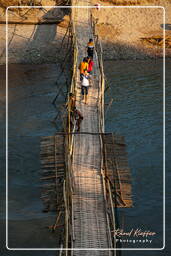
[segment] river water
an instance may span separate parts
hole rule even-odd
[[[9,239],[8,244],[9,248],[55,248],[60,237],[49,232],[48,227],[55,223],[55,214],[51,213],[46,214],[42,212],[43,206],[40,198],[41,194],[41,177],[40,148],[40,140],[41,136],[53,135],[56,131],[56,126],[51,122],[56,115],[56,110],[51,103],[57,94],[57,90],[56,81],[60,70],[58,66],[54,64],[40,65],[13,65],[9,65],[8,101],[9,109],[9,137],[8,141],[9,147],[9,159],[8,174],[9,192],[8,196],[9,208],[9,231],[8,235]],[[3,139],[5,135],[4,127],[5,111],[4,102],[5,104],[5,85],[4,81],[5,66],[1,66],[1,80],[3,83],[1,93],[1,114],[2,118],[1,127],[3,127]],[[3,202],[3,209],[5,206],[5,172],[3,172],[1,187],[2,191],[1,195]],[[58,97],[58,106],[64,102],[64,98]],[[3,214],[1,220],[4,223],[5,216]],[[51,251],[44,255],[53,255]],[[5,169],[5,161],[3,161],[3,169]],[[20,255],[25,255],[23,251]],[[14,255],[18,255],[17,251]],[[40,255],[38,251],[36,255]],[[3,152],[2,158],[5,152]]]
[[[162,61],[104,61],[106,84],[110,87],[106,92],[106,104],[113,97],[113,103],[106,115],[106,131],[124,135],[126,140],[129,163],[131,170],[134,207],[130,209],[117,209],[117,217],[120,227],[127,231],[139,229],[151,231],[156,233],[151,243],[129,242],[122,243],[123,248],[134,248],[139,247],[158,248],[162,247],[163,225],[163,154],[162,150],[163,138],[162,131],[163,113],[163,70]],[[54,223],[55,214],[49,213],[42,213],[43,206],[40,199],[41,191],[41,184],[40,179],[41,175],[39,154],[40,150],[40,137],[55,134],[56,128],[51,122],[57,112],[51,103],[55,96],[57,88],[55,84],[58,73],[57,66],[52,64],[46,65],[10,65],[9,80],[9,191],[9,240],[8,247],[13,248],[55,248],[61,236],[50,233],[47,227]],[[3,146],[5,142],[5,129],[4,125],[5,115],[5,80],[4,75],[5,67],[1,66],[2,71],[0,76],[2,88],[0,98],[1,109],[0,114],[1,118],[2,138]],[[169,85],[171,78],[171,74],[166,72],[167,113],[166,118],[167,131],[169,131],[171,106],[170,102],[171,92]],[[1,156],[3,170],[1,186],[1,198],[3,202],[3,210],[5,210],[5,165],[4,156],[5,150],[2,151]],[[50,255],[55,255],[54,251],[34,252],[8,252],[4,248],[3,255]],[[166,148],[166,166],[169,170],[169,160],[168,153],[170,146],[170,137],[167,133]],[[136,255],[161,255],[163,252],[145,251],[147,252],[136,251]],[[121,255],[126,256],[133,255],[133,251],[124,251]],[[4,230],[5,213],[1,217],[1,222]],[[171,62],[167,61],[167,70],[171,69]],[[170,198],[168,197],[167,206],[170,211]],[[64,101],[61,97],[58,101],[58,106]],[[171,192],[168,187],[167,195]],[[171,176],[168,172],[168,180]]]
[[[143,243],[135,240],[140,240],[141,236],[139,237],[133,236],[129,237],[122,236],[123,240],[130,239],[122,243],[122,248],[159,248],[163,247],[163,65],[162,61],[115,61],[105,63],[105,72],[107,79],[107,84],[111,87],[106,93],[106,102],[109,102],[112,97],[114,100],[112,106],[107,112],[106,121],[106,131],[114,132],[125,136],[127,146],[128,158],[132,176],[133,208],[129,209],[118,209],[118,217],[120,228],[127,232],[131,230],[141,229],[143,231],[151,231],[156,233],[152,238],[151,244],[148,242]],[[169,156],[168,158],[170,136],[169,133],[171,104],[170,106],[171,90],[169,86],[171,79],[171,75],[169,71],[171,67],[171,62],[166,62],[166,137],[166,170],[169,170]],[[160,252],[147,252],[135,252],[139,255],[160,255]],[[123,256],[132,255],[132,252],[124,251]],[[168,179],[170,175],[167,171]],[[169,200],[166,205],[169,206]],[[168,192],[166,196],[168,200]],[[167,246],[167,250],[171,249]]]

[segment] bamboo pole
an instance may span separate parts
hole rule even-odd
[[[112,219],[113,229],[114,230],[116,226],[115,221],[115,216],[113,206],[113,202],[111,190],[110,183],[108,179],[107,181],[108,189],[109,193],[110,203],[112,215]]]
[[[65,248],[68,248],[68,209],[67,205],[66,190],[66,182],[64,179],[63,190],[64,197],[65,211]],[[68,251],[66,249],[65,254],[66,256],[68,255]]]
[[[72,201],[73,186],[71,169],[72,163],[71,161],[72,157],[72,152],[74,140],[73,141],[74,135],[75,134],[72,134],[71,128],[71,105],[69,101],[69,96],[68,99],[68,107],[69,105],[68,112],[68,151],[66,156],[67,160],[67,175],[66,177],[67,189],[65,184],[65,193],[67,193],[67,195],[65,194],[66,215],[67,220],[66,227],[66,248],[69,240],[69,222],[70,216],[68,211],[69,211],[68,207],[71,208],[71,213],[72,211],[72,206],[73,208]],[[73,42],[73,71],[71,84],[70,93],[76,94],[75,93],[76,83],[75,78],[77,70],[77,59],[78,55],[77,46],[77,41],[75,31],[75,22],[76,12],[76,8],[72,8],[71,15],[71,26],[73,37],[72,36]],[[74,232],[72,230],[71,241],[73,237],[74,236]],[[72,213],[71,219],[71,223],[73,223],[73,215]],[[71,243],[72,245],[72,240]],[[67,256],[67,251],[66,254]]]

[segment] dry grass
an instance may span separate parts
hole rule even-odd
[[[26,5],[30,5],[31,3],[31,1],[29,0],[20,0],[22,1],[16,0],[0,0],[0,7],[5,8],[7,8],[9,6],[13,6]],[[38,5],[40,4],[40,0],[34,0],[34,5]]]
[[[45,0],[44,2],[39,0],[33,0],[35,1],[27,0],[19,0],[21,1],[17,0],[0,0],[0,7],[3,8],[7,8],[9,6],[15,6],[24,5],[22,6],[28,5],[28,6],[32,4],[36,6],[36,5],[39,6],[40,4],[45,5]],[[53,1],[57,4],[55,5],[62,5],[60,4],[67,5],[69,1],[67,0],[55,0]],[[49,1],[49,4],[52,5],[52,1]],[[48,6],[48,1],[46,2],[47,4]]]
[[[163,47],[163,42],[164,44],[163,37],[159,36],[152,36],[154,37],[149,37],[141,38],[141,42],[142,41],[144,45],[154,46]],[[171,48],[171,36],[167,36],[165,40],[165,44],[166,48]]]
[[[129,5],[145,5],[152,4],[157,5],[161,4],[161,1],[159,0],[111,0],[105,1],[107,0],[101,0],[101,2],[112,3],[110,4],[117,5],[122,5],[120,6]],[[165,0],[165,2],[171,3],[171,0]]]
[[[9,6],[18,5],[18,1],[16,0],[6,0],[8,1],[4,0],[0,0],[0,7],[5,8],[7,8]]]

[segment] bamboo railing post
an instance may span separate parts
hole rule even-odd
[[[68,103],[67,101],[68,109],[68,135],[66,140],[67,146],[67,150],[68,148],[66,155],[67,168],[66,179],[64,186],[65,209],[65,246],[67,249],[69,242],[69,238],[72,246],[73,243],[74,238],[75,240],[74,225],[73,207],[72,196],[74,187],[73,186],[72,162],[72,158],[74,141],[74,135],[72,134],[75,130],[75,125],[71,129],[71,104],[69,96],[68,97]],[[71,26],[72,38],[73,60],[73,67],[72,74],[71,85],[69,93],[71,93],[75,94],[76,90],[76,83],[77,65],[78,51],[77,40],[75,30],[75,26],[77,14],[77,8],[72,8],[71,13]],[[66,256],[68,255],[66,251]]]
[[[100,73],[100,78],[99,85],[100,89],[99,100],[99,107],[100,115],[99,126],[101,134],[103,134],[105,129],[104,116],[104,101],[105,81],[104,75],[103,60],[103,51],[101,42],[99,39],[98,34],[94,39],[96,51],[97,54]],[[113,205],[111,190],[109,180],[106,183],[105,174],[103,171],[104,163],[104,156],[103,151],[104,153],[103,145],[103,141],[101,135],[100,138],[101,143],[102,161],[101,166],[102,176],[102,180],[104,192],[104,195],[106,211],[107,213],[109,208],[112,218],[112,227],[114,231],[116,227],[115,222],[115,215]],[[107,219],[107,223],[109,231],[108,234],[109,238],[110,246],[116,248],[116,240],[114,237],[114,242],[111,236],[111,228],[110,226],[108,212],[106,215]],[[91,23],[93,28],[94,34],[95,32],[95,22],[93,21],[93,17],[91,14]],[[107,189],[107,187],[109,192],[109,196],[108,198],[106,194]],[[116,251],[114,251],[112,255],[116,255]],[[111,253],[109,250],[109,255],[111,255]]]
[[[68,248],[68,209],[67,205],[66,190],[66,182],[64,179],[63,190],[64,197],[65,211],[65,248]],[[65,254],[66,256],[68,255],[68,251],[66,249]]]

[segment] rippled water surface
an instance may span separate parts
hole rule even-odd
[[[11,248],[47,248],[56,247],[59,240],[60,234],[58,237],[48,231],[48,226],[54,224],[55,220],[55,214],[50,213],[46,214],[42,213],[43,206],[40,198],[41,194],[41,169],[39,156],[40,154],[40,140],[41,136],[53,135],[56,131],[56,127],[51,122],[56,115],[56,111],[54,107],[51,103],[57,93],[56,80],[59,74],[58,67],[55,65],[11,65],[9,67],[8,101],[9,111],[9,137],[8,141],[9,161],[8,172],[9,192],[8,197],[9,201],[9,242],[8,246]],[[5,115],[4,111],[5,95],[5,83],[1,91],[1,100],[3,111],[1,107],[1,115],[4,121]],[[1,195],[4,202],[5,194],[5,172],[3,178],[4,183],[1,186],[3,192]],[[61,97],[59,98],[58,104],[64,103]],[[2,71],[0,79],[4,80]],[[54,255],[50,251],[47,255]],[[4,123],[1,123],[1,127],[4,127]],[[5,71],[4,65],[1,70]],[[3,214],[1,219],[5,219]],[[3,165],[5,170],[5,161]],[[5,206],[5,201],[3,205]]]
[[[105,62],[105,68],[107,83],[110,87],[106,93],[106,102],[109,102],[112,97],[114,99],[112,107],[108,111],[106,117],[106,130],[114,132],[125,136],[127,147],[129,165],[131,169],[132,180],[133,200],[134,206],[130,209],[118,209],[118,218],[120,226],[125,231],[129,231],[132,229],[150,230],[156,233],[152,240],[151,244],[147,243],[141,243],[125,242],[121,245],[126,248],[129,247],[142,247],[159,248],[163,247],[163,68],[162,61],[154,62],[156,61],[117,61],[115,62]],[[171,67],[171,63],[167,61],[166,70],[166,129],[167,134],[166,147],[166,157],[170,147],[169,143],[170,139],[169,133],[171,104],[170,106],[171,93],[171,89],[169,85],[171,80],[171,74],[168,72]],[[146,252],[145,255],[160,255],[160,252]],[[125,251],[122,255],[132,255],[131,252]],[[166,158],[166,167],[169,167],[169,159]],[[138,252],[138,255],[144,255],[144,252]]]
[[[134,207],[130,209],[119,209],[117,212],[118,219],[120,226],[127,230],[139,228],[156,232],[156,236],[153,241],[152,245],[146,244],[145,247],[162,247],[163,213],[162,215],[163,199],[163,133],[162,129],[163,115],[163,69],[161,60],[157,62],[145,61],[104,61],[106,80],[106,84],[111,87],[106,91],[106,104],[112,98],[114,99],[112,106],[108,111],[106,115],[106,131],[111,131],[125,136],[129,160],[129,164],[131,168]],[[53,135],[57,129],[50,123],[56,113],[54,108],[51,103],[56,94],[56,88],[55,83],[57,75],[56,65],[42,65],[38,66],[22,65],[10,65],[9,88],[9,247],[56,247],[57,237],[48,231],[47,226],[51,225],[55,217],[53,214],[42,214],[42,204],[40,200],[40,180],[41,175],[39,155],[40,137],[47,135]],[[170,103],[171,91],[169,84],[171,80],[171,75],[168,71],[166,74],[167,84],[167,113],[166,117],[168,132],[170,124],[170,113],[171,107]],[[3,84],[0,97],[1,101],[1,108],[0,115],[2,120],[1,125],[4,134],[5,93]],[[28,254],[13,252],[13,255],[55,255],[55,252],[30,252]],[[159,256],[161,252],[146,252],[145,255]],[[168,133],[166,144],[167,153],[170,147],[170,138]],[[1,195],[4,201],[5,192],[4,190],[5,186],[2,182],[1,187],[2,191]],[[124,243],[122,247],[136,247],[137,245]],[[135,255],[130,251],[124,251],[123,256]],[[167,70],[171,69],[171,62],[167,62]],[[136,252],[136,255],[144,255],[144,252]],[[4,82],[4,77],[2,71],[1,76],[1,81]],[[168,197],[168,210],[170,210],[170,200]],[[169,157],[165,165],[169,167]],[[139,247],[144,247],[144,244],[138,244]],[[1,215],[1,222],[5,216]],[[3,175],[3,180],[5,183],[5,175]],[[3,160],[3,166],[5,169],[5,164]],[[5,156],[1,154],[1,159]],[[169,188],[167,193],[171,192]],[[6,67],[2,67],[4,71]]]

